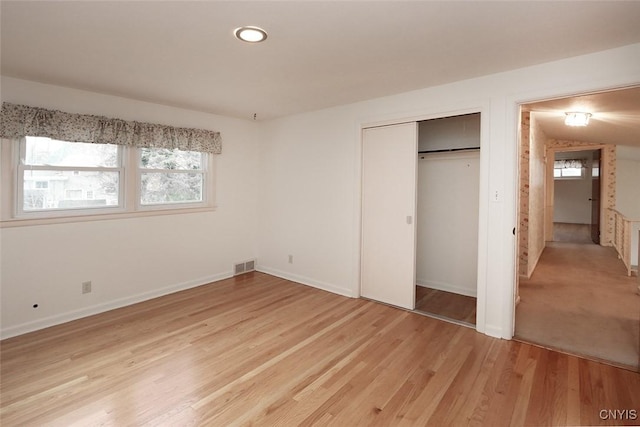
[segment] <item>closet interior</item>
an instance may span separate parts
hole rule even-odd
[[[366,298],[466,325],[475,325],[477,288],[480,152],[480,113],[419,121],[414,121],[364,128],[362,135],[362,190],[361,297]]]
[[[415,311],[467,325],[476,325],[477,272],[478,260],[478,224],[480,157],[480,113],[471,114],[428,120],[418,122],[418,142],[416,224],[416,272]]]

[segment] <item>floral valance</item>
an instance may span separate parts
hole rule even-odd
[[[554,169],[568,169],[585,168],[587,163],[585,159],[566,159],[562,160],[554,160]]]
[[[124,145],[138,147],[155,147],[221,154],[222,144],[220,133],[208,130],[175,127],[164,125],[137,122],[91,115],[78,114],[8,103],[3,103],[0,118],[0,137],[7,138],[21,138],[27,136],[37,136],[73,142],[81,142]]]

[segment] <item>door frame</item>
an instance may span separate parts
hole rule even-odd
[[[483,103],[475,103],[465,108],[431,110],[408,113],[402,113],[391,116],[376,117],[360,120],[356,128],[358,142],[356,157],[357,164],[355,165],[360,184],[357,189],[356,199],[359,207],[356,211],[358,216],[354,219],[354,223],[358,224],[358,248],[356,255],[358,290],[356,297],[361,298],[362,280],[361,269],[362,243],[362,210],[363,178],[362,174],[363,146],[363,130],[367,128],[376,127],[450,117],[469,114],[480,113],[480,176],[479,183],[480,201],[478,211],[478,258],[477,281],[476,318],[476,331],[487,334],[486,315],[487,273],[487,244],[488,238],[489,182],[489,145],[490,133],[489,112],[491,107],[489,99]],[[489,335],[495,336],[494,332]]]
[[[516,308],[518,296],[519,274],[519,241],[520,235],[519,231],[520,187],[519,182],[521,174],[519,163],[521,157],[519,147],[521,132],[521,113],[523,105],[548,100],[578,96],[595,93],[639,87],[640,83],[637,76],[629,74],[596,81],[590,80],[558,86],[533,90],[523,90],[510,96],[506,96],[506,131],[513,143],[507,147],[507,159],[511,158],[511,169],[508,175],[514,179],[514,185],[510,186],[513,202],[509,209],[508,215],[513,221],[515,238],[512,242],[511,249],[511,271],[509,275],[511,282],[509,293],[505,292],[503,301],[504,313],[501,338],[512,339],[515,333]],[[603,189],[604,183],[600,182]],[[601,227],[603,222],[601,217]]]
[[[607,229],[607,224],[610,220],[607,211],[608,207],[615,208],[615,188],[609,189],[610,179],[608,173],[611,162],[614,170],[610,171],[615,175],[615,146],[611,144],[597,144],[589,145],[585,144],[565,147],[549,147],[546,151],[547,159],[555,159],[555,152],[589,151],[601,150],[601,169],[607,172],[603,175],[601,172],[600,179],[600,222],[599,226],[600,230],[600,246],[609,246],[606,243],[611,236]],[[545,183],[550,204],[545,206],[545,242],[552,240],[553,228],[553,193],[554,185],[553,168],[548,166],[546,176]],[[611,159],[611,150],[613,146],[614,158]],[[551,211],[546,213],[547,207],[550,207]],[[602,165],[607,163],[606,169]],[[609,206],[612,202],[614,206]],[[580,141],[573,141],[577,143]]]
[[[503,338],[512,339],[515,334],[516,320],[516,307],[519,300],[519,271],[520,267],[519,256],[520,228],[519,224],[520,200],[521,187],[520,183],[521,171],[520,162],[521,158],[520,145],[522,124],[521,119],[522,107],[527,104],[562,98],[567,98],[586,95],[595,93],[612,91],[638,87],[638,82],[601,87],[585,87],[563,92],[557,90],[543,91],[537,96],[513,96],[508,98],[507,102],[512,108],[508,109],[509,122],[513,124],[514,143],[512,149],[512,154],[515,182],[518,183],[513,186],[514,202],[513,207],[514,228],[513,257],[512,284],[509,304],[507,304],[505,309],[510,311],[510,315],[506,320],[505,330],[510,333]],[[607,211],[607,206],[612,203],[615,209],[615,185],[609,190],[609,181],[601,176],[600,184],[601,188],[600,219],[600,243],[602,247],[608,236],[607,224],[610,220]],[[601,149],[601,165],[606,163],[613,163],[613,168],[608,164],[606,168],[615,175],[615,145],[609,144],[586,144],[579,147],[554,147],[558,151],[580,151],[594,149]],[[552,222],[553,215],[547,215],[545,205],[545,244],[549,229],[548,222],[550,217]],[[553,171],[547,168],[547,178],[553,178]],[[548,193],[549,183],[545,180],[546,193]],[[550,155],[547,150],[547,159]],[[551,154],[555,155],[555,150]]]

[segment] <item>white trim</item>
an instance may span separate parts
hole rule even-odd
[[[493,325],[485,325],[485,327],[484,334],[485,334],[491,337],[497,338],[508,339],[512,339],[510,338],[506,338],[504,335],[501,327]]]
[[[518,229],[518,213],[520,200],[518,193],[520,188],[519,179],[520,169],[519,164],[520,154],[518,149],[513,149],[518,147],[520,124],[520,109],[522,105],[531,103],[610,91],[638,87],[640,83],[636,74],[623,71],[623,74],[605,78],[591,79],[570,85],[548,87],[514,94],[506,97],[505,102],[507,115],[505,123],[505,134],[508,140],[514,141],[512,148],[508,146],[510,153],[506,152],[506,159],[511,159],[516,171],[512,175],[514,184],[512,209],[510,219]],[[513,258],[510,262],[512,270],[510,276],[510,289],[505,291],[507,299],[504,303],[504,316],[502,329],[506,332],[498,336],[507,339],[512,339],[515,334],[516,306],[516,288],[518,284],[518,262],[519,242],[516,237],[511,247]],[[487,331],[487,335],[492,335]]]
[[[140,170],[136,167],[139,149],[119,146],[120,168],[105,168],[120,172],[120,204],[116,206],[106,206],[82,208],[58,209],[16,212],[21,204],[18,200],[20,180],[17,175],[21,172],[19,157],[23,144],[19,140],[3,139],[0,159],[2,175],[0,197],[0,229],[5,228],[40,225],[120,219],[152,216],[210,212],[215,211],[216,181],[215,155],[207,153],[202,162],[202,169],[196,172],[203,174],[203,202],[165,204],[141,205],[136,200],[140,191],[136,189]],[[34,169],[87,170],[105,169],[104,168],[62,167],[34,166]]]
[[[494,332],[495,328],[490,333],[485,325],[486,321],[487,290],[488,276],[487,248],[489,244],[488,225],[490,220],[489,215],[489,203],[491,191],[490,168],[490,127],[491,99],[486,99],[470,103],[468,107],[451,107],[443,106],[437,109],[423,109],[416,111],[372,117],[360,117],[357,123],[356,166],[358,174],[356,193],[357,210],[356,221],[356,230],[358,230],[358,244],[355,253],[357,272],[357,286],[354,297],[359,297],[361,290],[361,279],[360,270],[362,239],[362,205],[361,201],[362,191],[362,131],[368,127],[376,127],[409,122],[414,122],[477,113],[481,115],[480,160],[479,195],[480,199],[478,217],[478,265],[477,272],[476,331],[495,337],[503,337],[508,334]],[[502,193],[504,193],[504,188],[494,188]]]
[[[207,212],[213,212],[217,210],[217,206],[206,207],[175,209],[161,209],[111,213],[105,213],[89,215],[73,215],[43,218],[27,218],[13,219],[0,221],[0,229],[6,228],[54,224],[80,222],[98,221],[133,218],[165,215],[186,214],[191,214]]]
[[[233,277],[233,272],[226,272],[193,280],[141,293],[88,307],[55,315],[10,327],[0,330],[0,339],[4,339],[16,336],[65,323],[71,321],[105,312],[170,294],[208,284],[225,279]]]
[[[478,233],[477,270],[477,281],[476,330],[481,333],[485,333],[487,298],[488,269],[489,223],[490,219],[489,214],[490,205],[489,201],[491,192],[490,183],[490,167],[491,141],[490,100],[480,108],[481,114],[480,118],[481,122],[480,130],[481,134],[480,166],[479,181]]]
[[[444,291],[457,294],[477,298],[477,289],[474,291],[467,288],[462,287],[452,284],[442,282],[434,281],[428,281],[416,280],[416,285],[427,288]]]
[[[352,229],[355,230],[352,251],[352,268],[353,286],[352,286],[354,297],[358,298],[361,297],[361,272],[362,266],[361,262],[362,234],[362,140],[363,128],[357,123],[353,123],[354,139],[357,143],[355,144],[354,171],[353,182],[355,183],[353,191],[354,205],[352,220]]]
[[[366,118],[361,120],[359,124],[361,130],[366,128],[388,126],[396,124],[415,122],[419,122],[428,120],[459,116],[487,112],[488,110],[486,105],[477,105],[466,108],[453,108],[450,110],[440,110],[433,112],[414,112],[403,115],[388,117]]]
[[[528,279],[530,279],[538,264],[544,251],[547,242],[545,241],[538,254],[535,254],[535,258],[531,260],[533,260],[534,261],[531,269],[527,273],[526,275],[520,275],[520,277]],[[520,294],[516,295],[516,305],[519,298],[519,295]]]
[[[200,169],[195,170],[185,169],[177,169],[145,168],[141,166],[142,160],[142,148],[134,149],[130,159],[135,158],[133,170],[132,177],[135,184],[135,192],[136,196],[134,201],[135,211],[148,211],[168,209],[189,209],[204,208],[208,207],[212,200],[210,187],[213,186],[212,180],[209,179],[209,175],[213,169],[211,161],[214,156],[209,153],[201,152]],[[142,176],[147,173],[186,174],[200,174],[202,177],[202,185],[201,194],[202,200],[198,201],[153,203],[145,204],[142,203]],[[144,147],[152,149],[168,150],[164,148]]]
[[[354,298],[358,297],[357,293],[350,289],[343,287],[337,286],[306,277],[287,272],[284,271],[263,266],[256,266],[255,270],[264,273],[291,281],[316,288],[322,290],[347,297]]]
[[[0,141],[0,167],[1,171],[0,182],[0,218],[9,218],[12,216],[17,202],[16,171],[18,161],[17,144],[12,143],[10,140],[2,138]]]
[[[92,215],[106,213],[121,212],[125,211],[124,198],[124,190],[126,178],[123,163],[123,159],[125,150],[124,146],[116,145],[117,165],[111,167],[97,166],[93,167],[81,166],[32,165],[26,164],[26,156],[27,136],[15,141],[17,141],[19,157],[17,163],[17,167],[15,171],[15,202],[12,218],[18,219],[41,218],[47,218],[63,216]],[[28,171],[50,171],[73,172],[106,172],[118,174],[118,205],[93,206],[59,209],[46,208],[44,209],[24,210],[24,191],[25,183],[24,174]],[[61,141],[71,144],[78,144],[73,142]]]

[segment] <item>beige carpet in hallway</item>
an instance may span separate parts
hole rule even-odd
[[[614,249],[591,244],[552,242],[547,245],[533,274],[530,279],[520,279],[520,301],[516,310],[516,338],[566,352],[606,361],[640,371],[640,296],[637,292],[637,277],[628,277],[623,264],[618,258]]]
[[[591,237],[591,226],[588,224],[560,223],[555,222],[553,228],[553,241],[558,242],[588,243],[589,244],[593,243]]]

